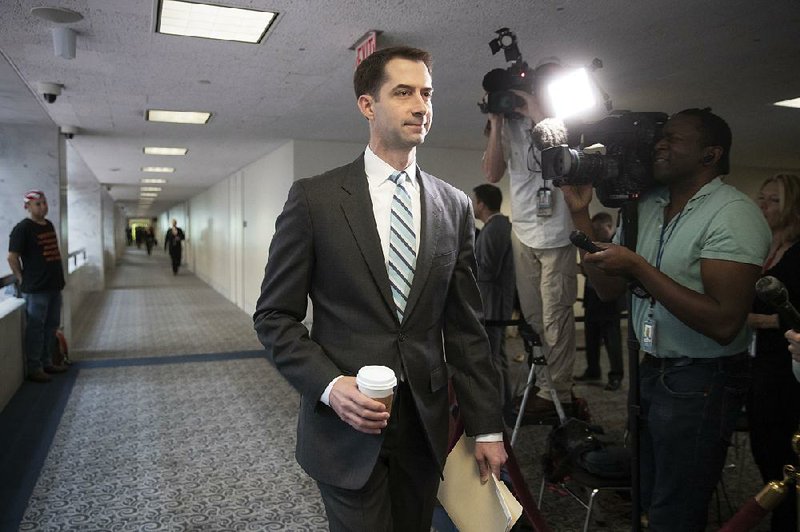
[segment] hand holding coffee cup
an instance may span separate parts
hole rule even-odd
[[[356,378],[357,387],[361,393],[371,398],[384,404],[388,413],[391,413],[394,390],[397,384],[397,379],[394,372],[391,368],[384,366],[364,366],[359,371]]]

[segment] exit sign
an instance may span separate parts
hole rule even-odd
[[[376,31],[370,31],[363,36],[357,43],[355,46],[356,56],[356,67],[365,59],[376,50],[377,36]]]

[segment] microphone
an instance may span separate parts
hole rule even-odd
[[[568,143],[568,135],[566,127],[562,120],[554,118],[546,118],[535,125],[532,132],[533,145],[541,152],[548,148],[564,145]]]
[[[777,311],[780,317],[788,326],[796,331],[800,332],[800,314],[791,303],[788,296],[788,292],[783,284],[777,278],[770,276],[766,276],[759,279],[756,283],[755,288],[757,296],[764,302],[773,306]]]

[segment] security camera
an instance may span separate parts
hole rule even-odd
[[[57,83],[49,82],[38,82],[37,86],[38,86],[39,93],[43,96],[44,100],[49,103],[54,103],[59,95],[61,94],[62,89],[62,85]]]
[[[78,128],[73,126],[61,126],[60,128],[60,132],[64,135],[66,139],[72,139],[78,132]]]

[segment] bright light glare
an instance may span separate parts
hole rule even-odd
[[[158,30],[161,33],[251,43],[259,43],[277,14],[273,12],[262,11],[171,0],[163,0],[161,4],[160,22]]]
[[[556,118],[566,118],[594,107],[595,100],[588,74],[585,69],[581,68],[571,72],[551,82],[547,88],[554,110]]]
[[[153,184],[163,184],[167,183],[167,180],[162,178],[142,178],[140,183]]]
[[[163,122],[189,124],[206,124],[210,118],[211,112],[179,111],[162,110],[152,109],[148,109],[146,113],[146,120],[153,122]]]
[[[188,150],[187,148],[163,147],[144,147],[144,153],[150,155],[176,155],[181,156],[186,154]]]
[[[800,97],[797,98],[775,102],[774,105],[779,106],[794,108],[800,108]]]
[[[141,172],[160,173],[171,173],[175,171],[174,167],[147,166],[141,168]]]
[[[160,187],[143,186],[139,188],[141,192],[159,192],[163,189]]]

